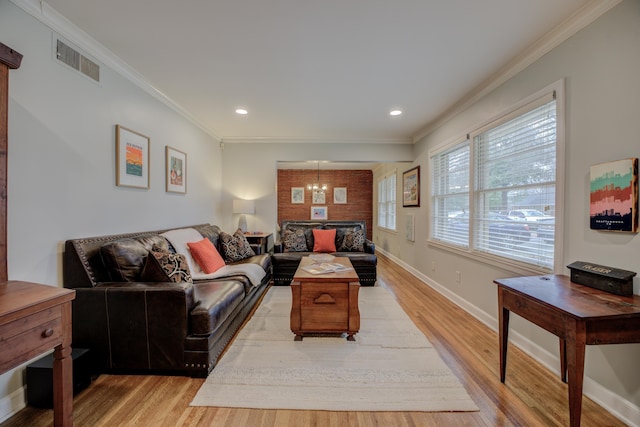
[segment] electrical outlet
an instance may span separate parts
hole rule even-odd
[[[459,283],[461,282],[461,273],[460,271],[456,271],[456,282]]]
[[[433,261],[431,266],[431,270],[435,272],[436,268],[436,263],[437,262]]]

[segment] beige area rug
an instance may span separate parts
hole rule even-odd
[[[477,411],[478,409],[458,380],[391,295],[383,287],[361,287],[359,302],[361,317],[361,329],[353,343],[339,337],[308,337],[296,342],[290,328],[291,291],[289,287],[272,287],[251,319],[245,326],[209,376],[190,405],[245,408],[351,411]]]

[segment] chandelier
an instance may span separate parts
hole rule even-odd
[[[328,185],[326,184],[320,184],[319,173],[320,169],[319,164],[321,162],[317,162],[318,164],[317,177],[317,181],[316,183],[308,184],[307,187],[308,190],[312,190],[315,193],[323,193],[328,190]]]

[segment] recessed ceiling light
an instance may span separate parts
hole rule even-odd
[[[236,113],[240,115],[247,115],[248,113],[249,112],[245,109],[243,108],[239,108],[235,110]]]
[[[389,114],[392,116],[398,116],[402,114],[402,111],[398,109],[393,109],[395,110],[391,110]]]

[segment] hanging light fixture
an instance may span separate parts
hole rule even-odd
[[[320,168],[319,163],[320,165],[320,162],[316,162],[318,163],[317,178],[317,182],[312,184],[308,184],[307,187],[308,190],[311,190],[317,193],[323,193],[328,190],[328,185],[326,184],[320,184],[319,174]]]

